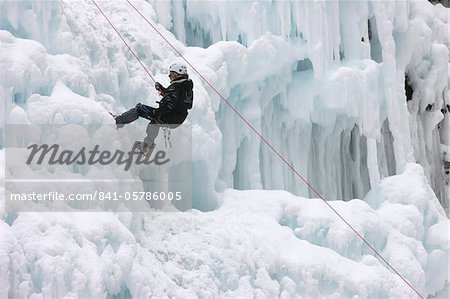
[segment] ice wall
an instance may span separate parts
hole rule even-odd
[[[449,114],[440,110],[448,101],[448,41],[447,10],[421,2],[285,2],[148,2],[134,3],[226,98],[329,199],[361,197],[372,187],[366,201],[332,202],[357,228],[425,294],[432,295],[445,289],[448,269],[448,221],[428,185],[430,180],[441,201],[445,200],[446,177],[440,174],[444,152],[449,152]],[[1,222],[0,281],[9,283],[1,289],[3,296],[124,298],[157,296],[190,297],[269,297],[294,298],[298,296],[347,298],[352,296],[406,298],[414,295],[396,275],[386,269],[348,228],[318,200],[292,196],[285,192],[245,191],[228,190],[218,202],[216,192],[232,186],[237,189],[260,188],[284,189],[309,196],[308,191],[258,140],[191,69],[195,87],[195,106],[187,120],[193,127],[194,176],[196,180],[195,208],[214,211],[209,213],[153,214],[144,220],[131,213],[67,214],[5,213],[0,199]],[[0,5],[0,66],[5,73],[0,84],[1,123],[112,123],[107,111],[120,112],[140,101],[152,105],[158,97],[150,79],[90,2],[2,1]],[[167,46],[124,2],[100,1],[101,6],[158,80],[167,85],[166,68],[176,57]],[[424,167],[427,180],[418,165],[406,163],[416,160]],[[0,167],[4,169],[4,151],[0,151]],[[210,48],[185,47],[182,42]]]
[[[188,45],[207,47],[222,40],[236,41],[250,48],[244,55],[237,54],[241,63],[236,69],[227,68],[230,91],[229,99],[241,111],[253,111],[246,115],[303,174],[329,198],[349,199],[362,196],[381,178],[401,171],[406,162],[418,162],[424,166],[428,178],[440,200],[448,211],[449,195],[448,189],[449,101],[448,89],[449,55],[448,8],[425,1],[291,1],[234,1],[228,2],[174,1],[155,7],[158,16],[163,15],[162,24]],[[276,160],[263,144],[255,148],[256,138],[243,127],[239,138],[229,130],[239,126],[237,118],[229,125],[231,113],[222,105],[216,115],[224,138],[223,162],[228,161],[221,169],[219,176],[224,185],[243,189],[263,187],[285,189],[304,195],[308,194],[306,188],[295,181],[290,170]],[[251,59],[251,49],[259,44],[267,31],[294,46],[295,54],[290,61],[270,60],[270,49],[257,59]],[[278,66],[279,71],[267,73],[265,66],[267,59]]]
[[[212,84],[327,198],[345,199],[360,198],[381,178],[400,172],[407,162],[420,162],[443,206],[448,206],[448,159],[449,131],[448,108],[448,9],[423,1],[371,2],[331,1],[316,3],[311,1],[233,2],[176,1],[172,2],[150,1],[151,5],[136,2],[142,13],[150,18]],[[94,11],[91,3],[63,2],[37,4],[24,2],[3,2],[1,29],[6,50],[13,45],[35,49],[32,54],[2,56],[9,63],[24,55],[29,61],[7,78],[1,89],[7,104],[6,117],[15,104],[26,110],[26,101],[34,93],[49,95],[58,78],[74,92],[100,103],[107,109],[119,112],[139,102],[153,104],[157,97],[150,80],[107,23]],[[258,139],[191,69],[196,88],[196,105],[188,120],[194,127],[194,153],[200,153],[195,159],[195,174],[208,183],[196,188],[199,208],[208,209],[214,207],[214,190],[221,191],[226,187],[284,189],[300,195],[313,195]],[[104,2],[103,6],[144,62],[161,82],[168,84],[164,69],[177,57],[150,27],[140,20],[131,22],[138,15],[125,5],[114,5]],[[184,47],[176,38],[190,45],[211,46],[207,49]],[[28,40],[14,40],[11,35]],[[163,28],[172,30],[174,37]],[[225,43],[220,40],[238,41]]]

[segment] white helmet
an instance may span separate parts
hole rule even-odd
[[[187,75],[187,67],[185,65],[178,63],[174,63],[169,67],[169,71],[172,72],[174,72],[181,75]]]

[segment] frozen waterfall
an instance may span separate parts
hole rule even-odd
[[[195,103],[186,121],[192,132],[192,153],[181,148],[174,129],[174,151],[188,153],[175,161],[176,167],[160,175],[178,179],[187,168],[192,178],[192,209],[177,213],[178,206],[164,205],[172,213],[162,212],[158,205],[131,212],[119,206],[114,212],[105,212],[105,205],[67,204],[68,210],[79,209],[92,212],[16,212],[6,205],[17,184],[6,181],[28,175],[48,180],[38,186],[39,193],[51,190],[76,192],[82,185],[59,187],[52,183],[62,178],[88,181],[85,189],[95,193],[100,186],[95,179],[115,180],[114,193],[131,189],[142,193],[152,188],[141,165],[121,174],[111,165],[54,166],[47,168],[21,164],[14,159],[26,156],[22,136],[6,130],[15,125],[33,127],[27,137],[49,143],[55,136],[43,134],[39,126],[56,125],[71,132],[61,142],[67,144],[82,143],[91,133],[100,145],[117,149],[121,140],[134,140],[130,130],[116,130],[110,112],[121,113],[140,102],[154,107],[160,99],[152,81],[91,1],[0,1],[0,101],[0,167],[0,298],[416,298],[447,298],[449,289],[450,138],[449,55],[449,8],[435,2],[402,0],[392,1],[262,1],[132,0],[133,5],[159,30],[155,31],[124,1],[96,1],[155,78],[165,86],[169,85],[166,68],[175,61],[183,61],[159,35],[163,35],[201,74],[187,68],[194,85]],[[326,200],[411,286],[402,281],[342,220],[280,160],[220,97],[224,97]],[[135,134],[144,134],[146,121],[140,118]],[[17,149],[17,156],[7,156],[8,148]]]

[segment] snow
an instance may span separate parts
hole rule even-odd
[[[320,200],[297,197],[283,191],[239,191],[230,189],[222,194],[219,208],[207,213],[196,211],[181,213],[20,213],[10,226],[4,223],[2,227],[2,249],[7,273],[14,276],[14,286],[21,286],[24,295],[53,296],[104,297],[113,296],[126,297],[127,293],[135,298],[160,297],[219,298],[236,298],[242,296],[273,298],[279,296],[287,298],[316,297],[348,298],[355,296],[366,298],[377,298],[385,296],[392,298],[414,298],[414,294],[395,273],[386,269],[383,262],[373,256],[373,252]],[[445,283],[448,257],[448,219],[434,194],[430,190],[421,167],[416,164],[408,164],[404,173],[385,179],[369,196],[372,200],[333,201],[329,202],[363,236],[422,294],[432,294],[442,289]],[[35,265],[30,269],[23,268],[25,264]],[[18,259],[10,264],[9,259]],[[8,281],[4,275],[1,281]],[[35,292],[38,286],[42,292]]]
[[[449,60],[448,9],[425,1],[247,1],[133,1],[133,3],[200,73],[188,68],[194,83],[195,102],[187,120],[192,136],[192,153],[187,152],[174,163],[192,162],[192,209],[185,212],[163,213],[140,206],[147,213],[125,212],[117,205],[112,214],[106,205],[68,204],[59,210],[95,210],[88,213],[12,212],[5,207],[5,200],[18,184],[4,184],[4,179],[18,176],[47,179],[92,179],[82,190],[93,192],[103,187],[95,179],[127,180],[113,186],[110,191],[143,191],[151,187],[139,173],[142,168],[134,167],[125,176],[112,166],[73,168],[62,165],[47,169],[35,165],[25,166],[15,160],[26,155],[24,149],[9,157],[5,140],[22,147],[23,139],[7,130],[24,124],[34,128],[28,137],[49,143],[54,140],[37,130],[44,125],[60,125],[59,142],[71,146],[91,135],[103,146],[120,149],[121,142],[137,139],[147,122],[140,120],[137,127],[116,131],[108,111],[120,113],[140,102],[153,106],[159,98],[150,78],[90,1],[5,1],[0,3],[0,68],[1,122],[0,163],[2,183],[0,190],[0,264],[1,297],[17,298],[275,298],[413,298],[418,296],[366,246],[348,226],[287,168],[217,95],[211,85],[263,135],[385,259],[424,296],[444,297],[448,293],[449,245],[448,239],[450,190],[444,162],[449,163],[450,134],[449,101]],[[168,86],[167,65],[181,60],[126,2],[98,2],[158,82]],[[414,92],[407,103],[405,91],[405,75]],[[37,191],[56,190],[52,184],[39,184]],[[79,192],[80,186],[73,184],[62,187]],[[97,127],[92,133],[85,125]]]

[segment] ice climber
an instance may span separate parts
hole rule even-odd
[[[174,63],[169,68],[169,74],[170,84],[166,89],[158,82],[155,83],[155,87],[162,96],[158,109],[139,103],[133,108],[120,115],[114,116],[118,129],[124,125],[130,123],[141,117],[151,120],[146,129],[147,135],[143,141],[138,141],[136,145],[139,150],[145,155],[150,155],[155,147],[154,141],[158,134],[160,127],[164,127],[175,128],[182,124],[188,115],[188,110],[192,108],[193,102],[193,83],[188,75],[186,66],[179,63]]]

